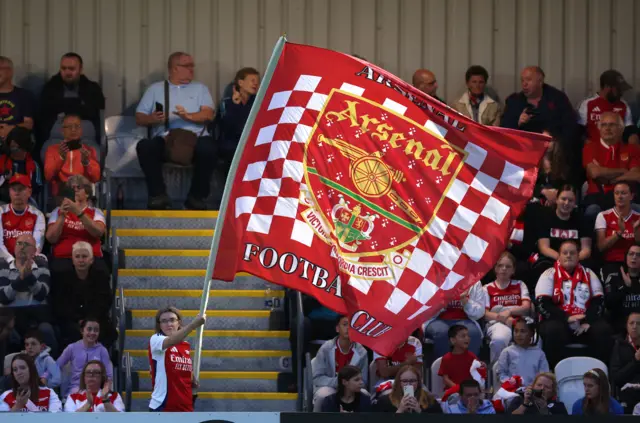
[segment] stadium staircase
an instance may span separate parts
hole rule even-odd
[[[114,210],[112,214],[112,227],[116,232],[120,250],[118,281],[123,322],[120,323],[120,330],[125,332],[123,347],[130,374],[131,411],[147,411],[149,402],[151,383],[147,353],[148,340],[153,333],[156,309],[172,304],[183,311],[185,321],[190,321],[199,311],[204,276],[217,212],[178,211]],[[233,283],[214,282],[211,288],[204,339],[199,392],[195,407],[197,411],[295,411],[297,394],[286,393],[290,378],[291,357],[288,331],[281,330],[284,292],[281,288],[246,274],[238,274]],[[195,349],[195,331],[188,340]]]

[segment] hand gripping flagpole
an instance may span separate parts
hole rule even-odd
[[[242,133],[228,174],[216,223],[204,280],[203,287],[200,310],[201,315],[206,313],[208,304],[213,270],[217,254],[225,216],[236,172],[248,137],[255,120],[257,114],[260,108],[286,41],[286,35],[280,37],[274,48],[272,55],[265,71],[264,76]],[[197,381],[199,379],[201,360],[201,354],[204,329],[204,325],[197,328],[194,368],[194,374]]]

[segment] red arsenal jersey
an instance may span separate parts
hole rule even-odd
[[[190,354],[190,344],[184,341],[165,350],[161,349],[163,342],[167,337],[161,334],[155,334],[150,339],[148,354],[150,363],[153,390],[149,407],[157,411],[193,411],[192,388],[192,360]]]
[[[640,219],[640,214],[632,209],[630,213],[624,220],[625,229],[622,235],[622,239],[617,240],[615,244],[611,248],[604,252],[604,259],[608,262],[624,262],[626,253],[629,247],[635,243],[635,238],[633,224]],[[605,230],[605,236],[608,237],[619,230],[618,220],[619,216],[614,208],[602,212],[596,217],[595,227],[596,231],[601,230]]]
[[[80,408],[84,406],[87,401],[86,391],[81,391],[69,395],[64,405],[64,412],[75,412]],[[103,401],[101,397],[101,391],[92,396],[94,405],[87,412],[105,412],[105,409]],[[122,398],[117,392],[112,392],[110,396],[111,402],[118,411],[125,412],[125,407]]]
[[[345,366],[349,364],[354,354],[353,347],[353,342],[350,346],[347,352],[345,353],[342,352],[339,345],[338,340],[336,340],[335,357],[336,370],[336,374]]]
[[[460,300],[454,300],[449,302],[446,309],[438,316],[438,319],[445,320],[464,320],[468,319],[467,315],[464,310],[463,306]]]
[[[583,167],[586,168],[590,163],[595,163],[604,168],[616,168],[631,169],[640,166],[640,148],[636,145],[631,145],[619,143],[609,146],[599,139],[586,145],[583,150]],[[587,194],[596,193],[600,192],[600,188],[596,182],[588,178],[588,187]],[[614,189],[612,184],[600,185],[604,192],[608,192]]]
[[[102,257],[101,243],[99,238],[91,236],[85,228],[81,220],[75,214],[69,213],[65,216],[64,226],[59,241],[53,245],[53,255],[57,258],[72,258],[72,248],[75,243],[79,241],[85,241],[92,245],[93,249],[93,253],[95,257]],[[84,210],[85,215],[96,222],[100,222],[105,226],[105,217],[101,210],[91,207],[86,207]],[[50,216],[49,226],[58,219],[60,207],[54,209]]]
[[[422,345],[418,339],[410,335],[406,342],[394,351],[391,356],[386,357],[380,355],[374,351],[373,360],[375,361],[382,360],[386,360],[389,366],[394,366],[405,362],[410,355],[422,356]],[[422,363],[422,357],[418,357],[417,362]]]
[[[57,412],[61,411],[61,403],[58,396],[52,389],[45,387],[40,387],[39,391],[39,395],[37,403],[34,403],[31,399],[27,401],[26,406],[19,412]],[[0,395],[0,412],[9,412],[16,402],[16,396],[12,390],[9,390]]]
[[[528,289],[524,283],[513,279],[505,289],[501,289],[495,281],[490,283],[483,287],[485,298],[485,306],[487,310],[492,310],[494,307],[499,306],[506,308],[510,308],[517,307],[522,305],[523,300],[530,300]]]
[[[36,208],[29,206],[20,213],[17,213],[9,203],[0,209],[0,224],[2,228],[2,238],[0,241],[0,254],[10,260],[12,260],[15,253],[15,244],[18,237],[25,234],[32,234],[36,242],[37,251],[41,252],[45,230],[45,219],[43,214]]]
[[[633,125],[631,112],[629,106],[624,100],[620,100],[612,104],[606,99],[597,95],[586,99],[582,102],[579,108],[579,124],[586,127],[587,131],[587,136],[589,141],[596,141],[600,139],[600,134],[597,125],[603,112],[613,112],[620,115],[624,122],[624,127]]]

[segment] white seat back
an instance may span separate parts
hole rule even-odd
[[[108,154],[105,160],[105,166],[111,173],[113,177],[142,177],[143,175],[138,162],[136,150],[137,142],[146,137],[147,128],[137,126],[134,116],[110,116],[105,121],[105,133],[107,141]]]
[[[555,373],[558,383],[558,397],[560,401],[564,403],[570,415],[571,414],[573,405],[578,399],[584,396],[583,375],[588,371],[595,368],[602,369],[608,377],[608,371],[607,367],[602,361],[589,357],[571,357],[563,360],[558,363],[555,368]]]
[[[440,398],[443,396],[445,389],[444,381],[442,377],[438,375],[439,369],[441,364],[442,358],[440,357],[433,362],[431,366],[431,384],[430,388],[431,392],[436,398]]]

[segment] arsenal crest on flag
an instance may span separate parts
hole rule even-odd
[[[237,272],[246,272],[315,297],[328,308],[349,315],[352,339],[384,355],[393,352],[412,332],[476,282],[490,269],[499,254],[505,249],[513,223],[532,194],[539,162],[547,146],[548,137],[479,125],[372,64],[339,52],[280,41],[266,75],[236,154],[226,188],[210,259],[213,279],[232,281]]]

